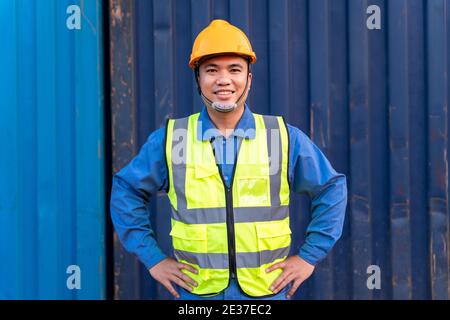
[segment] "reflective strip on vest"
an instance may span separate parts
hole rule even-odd
[[[194,265],[198,265],[200,268],[215,269],[226,269],[229,267],[228,260],[228,254],[222,253],[197,253],[178,250],[174,250],[175,257],[180,260],[184,260]],[[287,256],[289,252],[289,246],[274,250],[266,250],[259,252],[237,252],[237,268],[255,268],[261,265],[270,263],[281,257]]]
[[[265,116],[254,114],[256,133],[255,139],[243,139],[239,148],[232,185],[232,207],[234,226],[227,226],[227,218],[225,188],[217,166],[210,142],[197,139],[197,125],[199,113],[186,118],[168,121],[166,137],[166,156],[169,174],[169,187],[168,196],[171,203],[172,228],[171,233],[175,256],[177,260],[191,265],[200,271],[198,275],[188,274],[198,282],[192,293],[201,294],[212,294],[219,293],[227,287],[230,273],[228,244],[229,228],[234,227],[237,279],[242,290],[250,296],[260,297],[273,294],[268,288],[281,273],[280,268],[268,274],[264,270],[273,264],[284,260],[288,255],[291,241],[289,223],[288,146],[289,141],[286,127],[281,117]]]
[[[256,222],[277,220],[281,220],[289,217],[289,206],[281,206],[279,207],[260,207],[257,209],[244,207],[234,208],[234,219],[235,223],[242,222]],[[188,209],[177,211],[172,206],[172,215],[173,219],[188,224],[201,224],[222,223],[226,223],[226,214],[222,208],[208,208]]]

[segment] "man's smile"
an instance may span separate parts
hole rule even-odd
[[[230,90],[223,89],[216,91],[213,93],[221,99],[226,99],[231,97],[235,92],[236,91]]]

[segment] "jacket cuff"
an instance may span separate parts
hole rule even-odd
[[[145,266],[147,270],[149,270],[159,263],[163,260],[167,258],[167,254],[166,256],[163,252],[158,249],[154,252],[145,256],[139,257],[139,258],[141,261]]]
[[[325,257],[318,256],[317,253],[314,252],[315,250],[307,244],[305,244],[300,248],[298,256],[310,264],[315,266]]]

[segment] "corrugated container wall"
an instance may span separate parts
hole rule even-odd
[[[343,236],[326,260],[319,264],[313,276],[300,287],[296,299],[449,299],[449,265],[448,108],[450,87],[449,78],[450,1],[442,0],[210,0],[126,1],[112,0],[110,4],[113,152],[113,171],[117,172],[136,154],[150,133],[163,125],[167,117],[181,117],[200,110],[202,106],[188,62],[192,44],[197,34],[215,18],[225,19],[243,29],[250,38],[258,58],[253,68],[253,82],[248,105],[257,113],[284,115],[289,123],[299,127],[322,149],[337,170],[348,176],[349,202]],[[170,298],[165,289],[156,285],[142,265],[126,253],[115,238],[115,298]],[[165,196],[155,197],[149,207],[159,243],[166,252],[170,252],[169,221],[169,205]],[[294,247],[301,245],[309,218],[309,202],[306,196],[293,195],[291,209]],[[372,265],[380,266],[382,288],[370,290],[367,285]],[[366,20],[374,14],[369,5],[379,6],[381,18],[381,29],[368,29]]]
[[[101,299],[106,297],[105,280],[105,217],[104,192],[103,86],[102,1],[54,0],[43,1],[9,0],[0,2],[0,23],[2,48],[0,52],[0,136],[2,144],[0,162],[0,299]],[[77,5],[80,10],[81,29],[69,29],[66,23],[69,18],[69,26],[76,24],[76,9],[70,5]]]

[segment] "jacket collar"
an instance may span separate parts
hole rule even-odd
[[[210,118],[205,106],[204,106],[199,116],[197,124],[197,139],[203,141],[209,141],[218,137],[222,136],[221,132],[216,128],[214,124]],[[235,128],[230,136],[233,136],[250,139],[255,139],[255,120],[253,114],[247,105],[245,104],[243,113]]]

